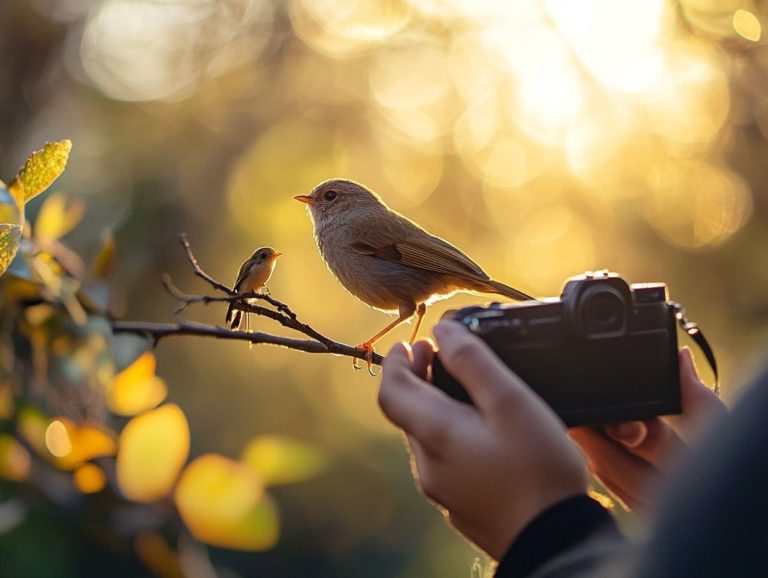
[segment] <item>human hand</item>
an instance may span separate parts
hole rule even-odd
[[[563,425],[550,408],[501,362],[485,343],[454,321],[442,321],[434,329],[442,363],[463,385],[474,402],[474,407],[457,402],[429,383],[429,373],[435,353],[431,342],[421,340],[410,347],[404,343],[394,346],[384,361],[379,403],[386,416],[405,431],[411,450],[418,484],[423,493],[447,510],[448,518],[455,527],[494,559],[498,560],[521,530],[541,512],[558,501],[586,491],[586,475],[583,457],[566,435]]]
[[[642,512],[648,510],[653,500],[654,491],[669,470],[676,455],[697,438],[703,428],[727,410],[716,394],[701,381],[688,348],[683,348],[679,354],[681,393],[683,414],[676,416],[668,416],[641,421],[622,422],[599,427],[577,427],[570,430],[569,435],[582,449],[587,459],[588,467],[607,489],[630,509]]]

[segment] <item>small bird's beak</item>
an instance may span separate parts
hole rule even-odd
[[[276,259],[282,255],[283,254],[278,252],[273,254],[273,259]]]
[[[298,195],[294,197],[294,198],[299,201],[307,204],[311,206],[317,205],[316,204],[316,202],[311,196],[307,195]]]

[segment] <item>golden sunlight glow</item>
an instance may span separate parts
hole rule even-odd
[[[332,175],[344,174],[339,167],[339,159],[334,155],[337,143],[333,132],[322,126],[315,126],[305,122],[287,121],[273,126],[268,130],[259,134],[256,140],[237,161],[228,184],[228,201],[233,222],[246,234],[259,233],[262,244],[271,243],[277,245],[277,241],[268,241],[274,237],[269,234],[278,227],[274,220],[274,211],[277,206],[284,205],[290,218],[279,223],[294,231],[300,226],[304,212],[292,198],[295,195],[309,192],[313,186]],[[259,182],[259,187],[254,189],[253,182]],[[235,264],[233,273],[238,270]]]
[[[164,99],[177,99],[189,96],[206,73],[216,75],[259,55],[269,37],[267,24],[272,21],[271,3],[258,0],[241,0],[224,5],[214,0],[167,0],[160,2],[149,0],[113,0],[95,5],[85,25],[80,51],[82,65],[90,79],[103,91],[114,99],[129,101],[142,101]],[[253,33],[246,43],[233,42],[239,32],[249,30]],[[226,49],[233,46],[241,48],[241,54]]]
[[[595,269],[597,265],[594,260],[594,242],[591,230],[576,213],[564,205],[554,205],[540,209],[527,217],[509,257],[509,267],[513,270],[525,272],[526,278],[532,285],[548,289],[561,283],[565,272],[569,271],[575,273]],[[547,267],[542,267],[541,263],[546,263]]]
[[[588,0],[580,2],[571,2],[567,0],[546,0],[545,5],[555,24],[562,32],[575,57],[596,79],[607,87],[621,92],[637,92],[647,90],[658,81],[663,55],[660,39],[670,15],[668,6],[664,0],[648,0],[640,3],[629,0]]]
[[[509,101],[510,119],[515,123],[532,139],[557,146],[562,140],[564,131],[581,109],[583,98],[582,79],[576,64],[560,34],[548,26],[542,25],[529,27],[518,32],[510,38],[506,30],[488,29],[485,45],[492,60],[500,60],[514,76],[516,82]]]
[[[45,433],[46,446],[53,456],[60,458],[66,457],[72,450],[72,444],[67,429],[61,420],[54,420],[48,426]]]
[[[733,26],[735,30],[739,35],[748,40],[753,42],[757,42],[761,39],[762,31],[762,27],[760,22],[756,16],[750,11],[742,9],[737,9],[733,16]]]
[[[408,22],[409,12],[407,4],[402,0],[290,0],[290,14],[294,30],[301,39],[316,50],[329,55],[339,57],[350,57],[371,50],[401,29]]]
[[[730,107],[728,81],[719,52],[701,44],[693,43],[677,44],[668,54],[658,88],[649,92],[647,111],[653,130],[673,142],[700,145],[711,141],[726,121]]]
[[[654,170],[649,178],[650,191],[645,200],[645,217],[660,236],[670,243],[683,249],[694,250],[723,242],[740,229],[747,222],[752,210],[752,203],[747,184],[739,176],[723,167],[719,167],[700,161],[674,161]]]

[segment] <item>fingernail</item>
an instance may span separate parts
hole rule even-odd
[[[607,435],[617,441],[630,448],[638,447],[644,440],[646,436],[647,428],[644,423],[637,421],[629,421],[605,425],[605,430]]]

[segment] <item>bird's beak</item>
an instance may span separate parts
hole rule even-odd
[[[275,260],[283,254],[278,252],[273,254],[273,259]]]
[[[311,196],[307,195],[298,195],[294,197],[294,198],[299,201],[307,204],[311,206],[317,205],[316,204],[316,202]]]

